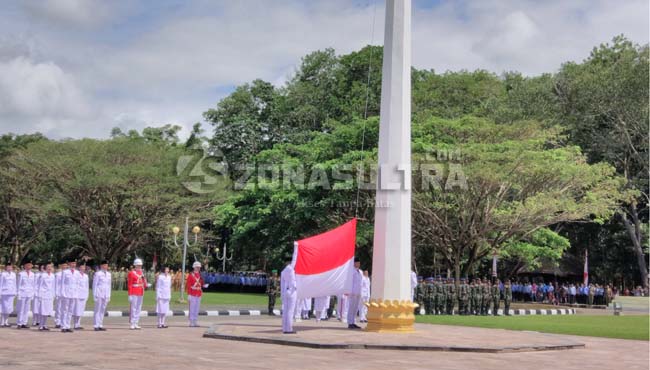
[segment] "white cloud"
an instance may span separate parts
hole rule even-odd
[[[361,5],[345,0],[306,2],[296,0],[276,1],[199,1],[126,6],[127,2],[111,2],[96,0],[28,0],[25,7],[0,7],[0,54],[0,131],[30,132],[40,128],[53,137],[82,136],[106,137],[113,126],[140,129],[152,124],[181,123],[188,133],[193,123],[200,120],[202,112],[213,106],[225,93],[224,88],[259,78],[281,85],[300,62],[301,57],[314,50],[333,47],[340,53],[347,53],[369,44],[373,10],[371,1]],[[585,59],[592,47],[622,32],[638,43],[648,43],[648,1],[581,0],[569,1],[495,0],[465,1],[445,0],[433,6],[413,8],[413,64],[419,68],[433,68],[437,71],[486,69],[498,73],[509,70],[532,74],[555,71],[564,61]],[[383,43],[383,4],[378,0],[374,44]]]
[[[34,18],[57,24],[69,26],[94,26],[102,23],[111,18],[113,14],[113,9],[107,1],[99,0],[23,0],[22,4],[25,8]]]
[[[60,67],[53,63],[36,63],[24,57],[19,57],[6,62],[0,62],[0,116],[7,115],[13,115],[34,118],[37,122],[41,117],[49,120],[82,118],[88,114],[89,110],[80,91],[72,77],[65,73]]]

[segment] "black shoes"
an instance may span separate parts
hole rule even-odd
[[[66,333],[71,333],[74,331],[71,329],[62,329],[61,332]]]
[[[360,327],[355,324],[349,324],[348,327],[348,329],[361,329],[361,327]]]
[[[293,331],[289,332],[283,332],[283,334],[297,334],[297,332],[296,331]]]

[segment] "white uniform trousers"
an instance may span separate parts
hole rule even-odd
[[[52,298],[36,298],[35,301],[35,309],[41,317],[47,318],[47,317],[52,315],[53,311],[53,307],[54,303]]]
[[[108,303],[108,298],[99,298],[99,297],[94,300],[94,317],[93,328],[99,328],[103,327],[103,321]]]
[[[156,310],[158,317],[158,325],[161,326],[161,325],[165,325],[165,317],[169,311],[169,307],[170,299],[157,299],[156,306]]]
[[[63,312],[63,308],[64,298],[59,296],[58,295],[55,299],[54,308],[54,317],[55,325],[61,325]]]
[[[188,295],[189,309],[189,320],[190,324],[196,324],[198,320],[198,316],[200,307],[201,297],[191,296],[193,295]]]
[[[87,301],[87,298],[76,298],[74,304],[74,309],[72,315],[73,315],[74,325],[75,328],[81,327],[81,317],[82,317],[85,310],[86,305]]]
[[[296,307],[297,297],[297,292],[283,294],[282,299],[282,328],[283,332],[292,332],[293,330],[292,326],[294,317],[294,311]]]
[[[0,325],[8,325],[8,319],[11,313],[13,313],[14,307],[14,303],[15,295],[2,295],[0,298],[0,311],[2,315],[0,321]]]
[[[36,298],[34,306],[39,312],[39,316],[37,321],[42,329],[43,328],[46,327],[48,317],[52,315],[53,311],[53,298]]]
[[[347,313],[347,321],[348,325],[354,324],[359,306],[360,298],[361,300],[360,295],[359,295],[352,294],[348,295],[348,303],[349,305]]]
[[[38,303],[39,298],[35,296],[32,300],[32,313],[33,315],[32,324],[35,325],[39,323],[41,314],[40,310],[39,301]]]
[[[28,321],[28,317],[31,304],[32,298],[22,298],[18,297],[16,306],[17,320],[17,325],[27,325]]]
[[[338,316],[340,320],[346,320],[349,306],[349,297],[346,295],[341,295],[340,297],[339,295],[338,306]]]
[[[130,321],[132,325],[137,324],[138,324],[140,316],[142,305],[143,300],[143,296],[135,295],[129,295],[128,297],[130,305]]]
[[[361,298],[359,310],[359,317],[361,321],[367,321],[367,316],[368,308],[364,303],[370,302],[369,301],[370,296],[362,296]]]
[[[71,322],[76,302],[76,298],[62,298],[61,307],[61,321],[60,326],[61,324],[62,329],[71,329]]]

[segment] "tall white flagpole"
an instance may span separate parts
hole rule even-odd
[[[412,301],[410,281],[411,267],[411,70],[411,0],[386,0],[386,10],[383,61],[378,160],[379,164],[379,173],[376,196],[372,270],[373,286],[368,314],[367,331],[391,331],[406,332],[413,331],[414,315],[414,305]]]

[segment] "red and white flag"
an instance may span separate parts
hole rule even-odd
[[[493,277],[497,277],[497,252],[495,251],[493,252],[492,269],[492,275]]]
[[[352,285],[352,273],[354,269],[354,258],[356,238],[356,218],[334,229],[321,234],[294,242],[293,265],[296,273],[298,299],[336,295],[350,292]]]
[[[589,251],[585,250],[585,258],[583,276],[583,283],[586,287],[588,284],[588,276],[589,278],[588,269],[588,252]]]

